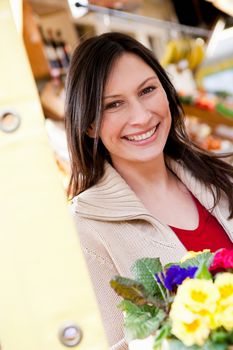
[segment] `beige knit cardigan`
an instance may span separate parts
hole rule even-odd
[[[111,350],[120,350],[127,349],[122,328],[123,321],[122,314],[116,307],[120,300],[110,286],[109,281],[115,275],[121,275],[127,277],[132,277],[130,268],[135,260],[144,257],[160,257],[163,264],[178,261],[186,252],[185,248],[171,229],[152,216],[124,180],[111,165],[106,164],[104,177],[97,184],[74,198],[71,208],[75,221],[81,245],[87,264],[98,302],[104,326]],[[170,161],[169,165],[194,196],[209,210],[213,205],[213,197],[210,191],[196,179],[178,162]],[[224,228],[233,242],[233,220],[227,220],[229,214],[227,202],[224,196],[212,213]]]

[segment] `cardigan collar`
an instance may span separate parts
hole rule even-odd
[[[133,191],[125,181],[113,167],[108,163],[106,163],[104,175],[98,183],[80,194],[73,199],[73,208],[79,215],[97,220],[116,221],[126,219],[134,219],[145,215],[153,217]],[[167,162],[170,168],[186,186],[193,195],[209,210],[213,205],[213,196],[207,189],[205,185],[201,184],[188,170],[184,168],[181,162],[174,161],[169,159]]]
[[[106,163],[104,175],[98,183],[80,194],[73,199],[72,206],[73,210],[80,216],[85,218],[102,221],[118,221],[142,219],[147,221],[159,228],[168,228],[168,226],[162,223],[149,212],[134,192],[116,170],[108,163]],[[181,181],[206,209],[210,211],[213,207],[214,201],[213,195],[209,188],[194,177],[192,173],[183,165],[181,161],[175,161],[170,159],[166,159],[166,163]],[[213,209],[212,213],[222,225],[233,241],[233,219],[228,220],[229,212],[228,203],[223,195],[219,204]]]
[[[108,163],[106,163],[104,174],[98,183],[80,194],[73,199],[73,206],[79,215],[97,220],[110,221],[116,221],[138,217],[138,215],[149,214],[143,204],[125,181],[115,169]]]

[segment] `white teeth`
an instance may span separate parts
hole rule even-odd
[[[140,135],[130,136],[126,136],[127,139],[131,141],[138,141],[145,140],[151,137],[155,132],[157,128],[157,125],[156,127],[149,131],[145,133]]]

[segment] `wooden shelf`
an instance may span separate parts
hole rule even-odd
[[[183,104],[183,108],[186,115],[195,116],[199,118],[204,122],[214,129],[217,125],[222,124],[226,125],[231,126],[233,127],[233,119],[229,118],[226,117],[220,114],[216,111],[210,111],[195,107],[195,106]]]
[[[34,77],[38,79],[50,76],[50,73],[48,61],[44,51],[42,39],[39,31],[37,25],[33,11],[31,6],[26,0],[23,3],[23,35],[24,41],[28,56],[30,62]]]

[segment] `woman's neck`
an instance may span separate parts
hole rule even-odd
[[[133,164],[130,162],[125,162],[125,165],[121,162],[113,162],[114,167],[125,180],[141,201],[146,209],[156,218],[162,223],[168,225],[175,227],[183,228],[188,230],[192,230],[197,227],[199,218],[197,209],[192,197],[183,183],[177,178],[175,174],[170,171],[165,162],[164,157],[160,157],[160,159],[156,159],[156,162],[148,164],[147,163]]]
[[[124,179],[131,188],[139,197],[149,191],[153,188],[153,192],[163,193],[164,194],[170,187],[174,182],[174,175],[170,172],[165,163],[164,157],[163,155],[154,162],[142,163],[136,163],[128,161],[126,162],[115,162],[115,164],[113,160],[113,165],[115,168]]]

